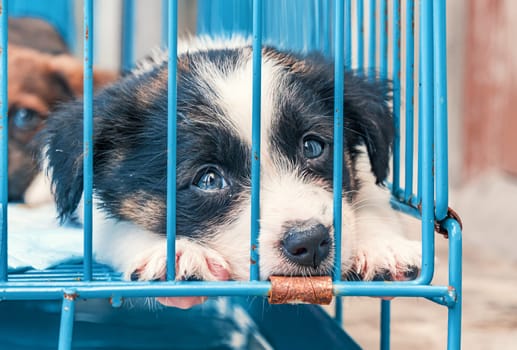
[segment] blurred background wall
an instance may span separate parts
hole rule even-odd
[[[517,262],[517,252],[514,248],[517,243],[517,228],[515,221],[517,194],[517,113],[514,105],[517,101],[517,48],[515,44],[517,33],[517,2],[512,0],[448,0],[448,53],[450,169],[452,190],[451,203],[465,219],[465,242],[473,244],[481,249],[491,251],[511,263]]]
[[[464,88],[463,100],[464,138],[464,177],[469,178],[484,170],[495,168],[513,175],[517,175],[517,113],[513,104],[517,101],[517,47],[515,43],[517,31],[517,2],[510,0],[488,1],[476,0],[469,2],[464,15],[468,18],[465,36],[465,69],[467,73],[462,81]]]

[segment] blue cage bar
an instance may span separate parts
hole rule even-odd
[[[252,108],[252,138],[251,161],[251,179],[252,183],[251,192],[251,224],[250,255],[250,281],[256,281],[260,279],[258,245],[258,238],[260,226],[260,165],[261,133],[261,81],[262,41],[262,16],[263,6],[261,0],[253,0],[253,25],[252,40],[253,52],[252,63],[253,67]]]
[[[1,76],[0,83],[0,116],[1,120],[0,141],[0,197],[1,201],[0,222],[0,282],[7,281],[8,270],[7,239],[7,234],[8,224],[7,220],[8,192],[8,124],[8,94],[7,79],[8,69],[7,58],[8,52],[7,35],[7,22],[8,10],[7,1],[0,1],[0,7],[2,10],[0,13],[0,71]]]
[[[84,154],[83,161],[84,172],[83,181],[84,221],[83,225],[84,235],[84,249],[83,253],[84,259],[84,280],[89,282],[92,278],[92,252],[93,248],[92,243],[92,227],[93,205],[93,40],[94,33],[93,26],[93,0],[86,0],[84,3],[84,28],[83,32],[84,38],[84,61],[83,65],[84,69],[84,94],[83,101],[84,115],[83,126],[84,124],[83,143]]]
[[[393,82],[394,94],[393,107],[396,132],[393,161],[392,206],[421,220],[422,242],[422,271],[417,280],[405,282],[355,282],[341,281],[340,250],[336,248],[336,263],[334,267],[333,293],[336,297],[336,320],[341,323],[342,309],[340,296],[423,297],[448,308],[448,349],[461,349],[461,228],[457,220],[449,217],[448,204],[447,141],[447,100],[445,18],[445,0],[420,0],[416,7],[413,0],[389,2],[385,0],[304,1],[280,2],[269,0],[198,0],[198,33],[208,35],[231,35],[235,33],[250,36],[253,47],[252,219],[250,225],[250,281],[206,282],[174,281],[175,275],[176,117],[176,66],[178,31],[178,0],[163,1],[163,42],[168,48],[169,59],[168,112],[167,228],[168,246],[167,280],[162,282],[123,282],[119,275],[96,266],[92,258],[92,228],[93,164],[91,148],[94,131],[93,118],[93,89],[92,78],[94,41],[93,34],[93,0],[84,2],[84,220],[84,261],[80,272],[74,267],[63,267],[50,270],[8,274],[7,174],[7,20],[8,12],[7,1],[0,0],[0,113],[2,129],[0,133],[0,188],[2,209],[0,213],[0,300],[62,300],[59,339],[59,349],[71,349],[76,298],[89,299],[109,298],[115,301],[127,297],[188,296],[267,296],[271,290],[271,282],[259,280],[258,251],[260,184],[260,105],[261,47],[263,43],[301,51],[319,50],[335,60],[334,169],[334,219],[336,247],[340,246],[341,236],[348,234],[341,231],[341,188],[343,140],[343,122],[347,115],[343,108],[344,70],[354,69],[373,78],[389,79]],[[436,222],[447,231],[449,238],[449,285],[431,285],[434,272],[434,232]],[[133,66],[133,37],[136,14],[133,1],[124,1],[123,68]],[[381,349],[388,349],[390,344],[390,302],[383,300],[381,304]],[[415,40],[418,40],[418,56],[419,72],[415,77]],[[402,45],[405,50],[405,64],[401,65]],[[405,126],[405,135],[399,134],[402,122]],[[416,195],[413,190],[414,172],[416,176]],[[418,29],[414,26],[416,15],[419,19]],[[354,34],[357,45],[351,45]],[[402,144],[405,152],[403,160],[401,154]],[[413,135],[418,124],[417,139]],[[419,85],[418,90],[413,89],[416,81]],[[415,147],[418,159],[414,163]],[[413,107],[418,100],[418,110]]]
[[[177,86],[176,82],[177,66],[177,20],[178,12],[177,0],[169,1],[168,8],[168,22],[169,26],[168,35],[169,58],[168,63],[168,134],[167,144],[168,154],[167,163],[167,277],[168,282],[175,280],[175,260],[176,216],[176,149],[177,135],[176,131],[177,117]]]
[[[344,70],[346,62],[344,57],[345,53],[345,8],[346,6],[348,16],[350,13],[349,9],[350,5],[349,1],[344,2],[336,1],[335,6],[334,59],[335,63],[334,68],[334,79],[336,83],[334,89],[334,146],[333,191],[334,197],[333,202],[334,232],[335,247],[341,247],[342,237],[342,200],[341,195],[342,191],[343,151],[343,132],[344,128],[343,121],[344,113],[343,109],[344,99],[344,84],[339,82],[344,82]],[[338,282],[341,278],[341,250],[336,248],[334,266],[334,282]],[[337,296],[336,301],[335,319],[338,323],[342,323],[342,299]],[[347,57],[351,57],[351,52],[346,52]],[[350,21],[347,21],[348,29]],[[351,37],[347,34],[347,38]],[[347,44],[351,42],[348,40]]]

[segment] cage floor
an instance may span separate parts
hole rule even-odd
[[[80,262],[75,264],[71,263],[69,264],[62,264],[50,269],[41,270],[29,269],[9,273],[9,280],[13,282],[36,282],[40,281],[49,282],[73,282],[82,280],[83,272],[83,266]],[[113,271],[108,266],[96,263],[94,263],[92,267],[92,273],[94,281],[121,281],[121,274]]]
[[[271,305],[262,297],[243,298],[213,298],[203,304],[187,310],[162,307],[144,299],[125,299],[121,307],[113,307],[107,299],[76,300],[73,336],[73,349],[256,349],[361,349],[318,305]],[[61,301],[1,301],[0,306],[0,349],[19,350],[37,350],[56,349],[58,344],[61,307]],[[27,282],[48,281],[81,281],[82,264],[67,264],[43,271],[35,270],[13,273],[9,275],[11,281]],[[100,281],[119,281],[121,276],[103,265],[95,264],[93,268],[94,279]]]

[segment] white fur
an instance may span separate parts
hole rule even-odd
[[[24,194],[24,202],[29,206],[36,207],[51,203],[53,202],[53,198],[50,179],[51,178],[50,173],[45,175],[45,171],[40,171],[31,182]],[[45,155],[47,151],[48,147],[46,145],[41,151],[39,159],[43,159],[43,163],[40,169],[48,169],[48,161]]]
[[[44,172],[39,172],[29,185],[24,194],[24,202],[29,206],[35,207],[54,202],[53,201],[53,197],[51,191],[51,186],[49,178],[46,176]]]
[[[241,68],[233,72],[228,76],[219,75],[211,79],[213,83],[212,87],[218,92],[219,98],[217,102],[225,108],[227,113],[224,117],[230,119],[232,125],[236,127],[237,131],[244,141],[251,145],[252,139],[252,99],[253,93],[251,80],[252,76],[252,62],[251,57],[247,57]],[[269,60],[263,58],[262,63],[261,88],[261,131],[261,143],[263,147],[267,147],[267,140],[269,127],[274,116],[273,105],[273,98],[272,93],[277,90],[279,83],[277,78],[279,74],[279,69]],[[261,155],[266,156],[269,152],[263,152]]]
[[[406,272],[408,267],[421,266],[421,243],[409,240],[403,236],[404,230],[398,213],[392,209],[389,203],[389,194],[388,190],[375,185],[373,176],[370,171],[370,166],[366,154],[366,150],[362,148],[362,156],[357,159],[356,167],[362,186],[353,205],[354,218],[353,231],[357,232],[353,238],[350,266],[345,266],[344,270],[351,269],[360,274],[367,280],[371,279],[377,274],[387,270],[396,276]]]

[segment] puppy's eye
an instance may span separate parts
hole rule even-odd
[[[303,144],[303,152],[305,157],[309,159],[317,158],[318,157],[322,155],[324,148],[324,143],[321,141],[311,137],[308,137],[304,139]]]
[[[14,109],[9,113],[12,119],[14,126],[21,129],[28,129],[36,127],[39,123],[40,118],[37,112],[31,109],[22,108]]]
[[[195,186],[202,190],[207,191],[215,191],[220,190],[225,188],[229,185],[226,180],[216,168],[210,166],[202,169],[198,172],[194,179],[193,184]]]

